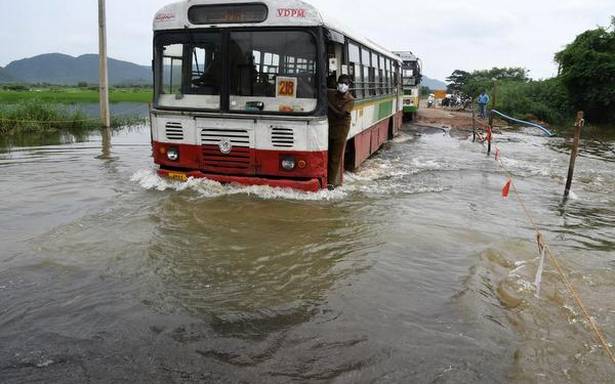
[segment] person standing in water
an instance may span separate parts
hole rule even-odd
[[[345,147],[349,132],[351,123],[351,112],[354,106],[354,98],[350,92],[351,78],[346,75],[341,75],[338,80],[336,90],[329,90],[328,97],[329,146],[328,159],[328,188],[331,190],[342,185],[343,177]]]
[[[486,91],[484,91],[478,96],[479,114],[480,118],[485,119],[487,116],[487,105],[490,101],[490,97],[487,95]]]

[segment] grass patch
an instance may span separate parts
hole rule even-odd
[[[12,104],[19,103],[31,100],[35,100],[47,103],[69,104],[80,103],[95,103],[99,102],[99,91],[95,88],[66,88],[62,87],[54,88],[47,88],[9,89],[9,87],[4,87],[0,92],[0,103],[7,104]],[[153,95],[153,90],[144,88],[118,88],[110,90],[109,98],[111,103],[125,102],[146,103],[151,102]]]
[[[77,135],[92,130],[100,128],[100,119],[90,117],[79,110],[62,105],[45,103],[35,99],[21,102],[16,104],[0,105],[0,136],[10,136],[18,134],[35,134],[57,132],[66,132]],[[112,119],[112,128],[119,128],[144,122],[147,119],[137,116],[114,116]]]

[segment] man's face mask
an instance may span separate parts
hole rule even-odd
[[[343,93],[347,93],[349,90],[349,85],[345,83],[339,83],[337,88],[338,92]]]

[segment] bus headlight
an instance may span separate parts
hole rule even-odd
[[[284,170],[290,171],[296,168],[296,162],[295,158],[291,157],[286,157],[282,159],[281,164],[281,165]]]
[[[167,152],[167,156],[168,160],[173,161],[177,161],[179,158],[179,152],[177,148],[168,148]]]

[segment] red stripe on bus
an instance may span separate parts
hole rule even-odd
[[[287,178],[306,178],[326,179],[327,173],[327,151],[312,152],[300,151],[285,151],[259,150],[248,148],[235,148],[228,154],[223,154],[217,146],[207,146],[153,142],[153,154],[155,163],[161,166],[189,171],[198,170],[207,173],[246,176],[280,177]],[[282,158],[291,157],[295,159],[296,167],[291,171],[284,170],[281,166]],[[179,158],[176,162],[168,160],[167,152],[170,147],[179,150]],[[301,168],[299,162],[306,165]]]
[[[262,186],[268,186],[278,188],[287,188],[309,192],[316,192],[326,186],[323,181],[316,178],[305,180],[281,179],[275,179],[253,176],[255,177],[213,174],[209,174],[199,171],[191,171],[182,173],[185,177],[202,178],[219,182],[225,184],[257,185]],[[171,175],[172,174],[177,175],[177,172],[164,169],[160,169],[157,173],[164,177]]]

